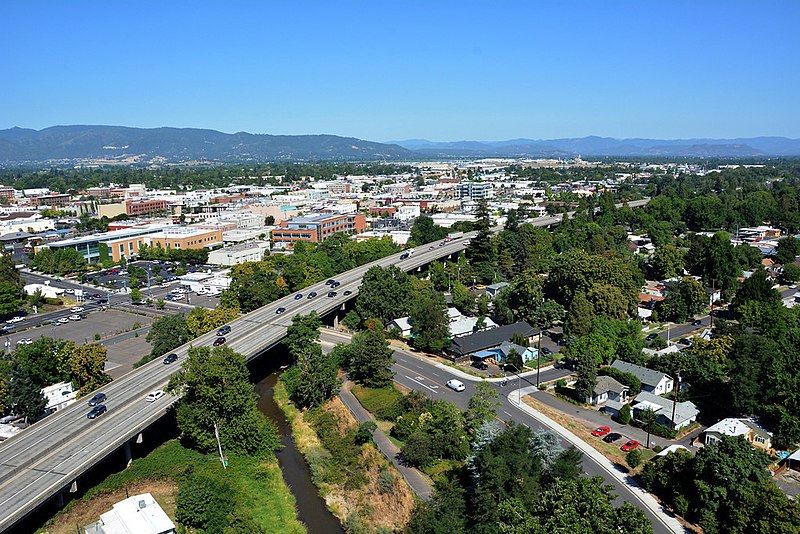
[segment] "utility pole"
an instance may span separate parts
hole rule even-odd
[[[646,448],[650,448],[651,438],[650,440],[651,432],[651,426],[652,416],[653,410],[649,407],[647,408],[648,416],[648,423],[647,440]]]
[[[673,402],[672,417],[671,422],[672,430],[675,430],[675,417],[677,400],[680,387],[680,383],[681,379],[680,374],[680,367],[676,374],[677,380],[675,385]]]
[[[541,346],[542,330],[540,326],[539,328],[538,346],[537,353],[537,376],[536,383],[538,389],[540,382],[541,358]]]
[[[714,306],[715,284],[715,279],[712,279],[712,291],[711,295],[710,312],[710,327],[713,331],[714,311]]]
[[[218,447],[221,462],[225,471],[227,468],[227,459],[224,457],[219,436],[218,426],[216,422],[214,424],[214,431]]]

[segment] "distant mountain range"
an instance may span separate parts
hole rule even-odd
[[[800,139],[791,139],[783,137],[765,137],[726,139],[698,139],[664,140],[637,138],[623,139],[593,136],[589,137],[542,140],[520,139],[492,142],[462,141],[452,142],[434,142],[418,139],[388,142],[430,156],[494,156],[571,157],[577,155],[585,156],[670,157],[747,157],[770,156],[800,156]]]
[[[419,139],[381,143],[331,135],[270,135],[241,132],[230,134],[204,129],[157,128],[147,129],[112,126],[56,126],[40,130],[16,128],[0,130],[0,164],[10,165],[48,163],[72,163],[82,161],[131,163],[186,163],[203,161],[232,163],[282,161],[342,161],[419,160],[431,158],[496,157],[593,157],[608,156],[631,157],[734,157],[800,156],[800,140],[781,137],[763,137],[732,139],[688,139],[684,140],[620,139],[592,136],[588,137],[545,140],[520,139],[492,142],[467,141],[449,142],[433,142]]]

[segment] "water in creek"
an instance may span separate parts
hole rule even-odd
[[[259,397],[258,406],[261,412],[274,421],[278,429],[283,448],[276,453],[285,481],[296,499],[299,520],[303,522],[310,534],[343,534],[343,529],[337,518],[330,513],[312,481],[308,465],[294,443],[291,433],[291,429],[282,412],[273,399],[273,389],[277,381],[279,372],[273,371],[262,378],[258,375],[258,371],[254,370],[256,382],[255,388]],[[269,359],[271,355],[267,354],[260,359]]]

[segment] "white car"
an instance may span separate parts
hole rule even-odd
[[[20,316],[16,316],[7,321],[8,324],[13,324],[21,322],[25,320],[25,318]]]
[[[146,397],[146,402],[153,402],[165,396],[165,392],[162,390],[157,390],[150,392]]]
[[[65,324],[69,323],[69,319],[66,317],[61,317],[63,318],[59,318],[57,322],[62,323],[60,324]]]
[[[70,308],[72,309],[69,310],[74,313],[79,313],[84,311],[85,309],[82,307],[78,306]]]
[[[81,316],[77,314],[74,314],[68,317],[68,319],[72,321],[79,321],[81,320]]]
[[[464,383],[460,381],[455,379],[451,379],[446,382],[446,386],[449,388],[453,389],[455,391],[460,392],[465,390],[465,385]]]
[[[66,288],[68,289],[65,289],[65,293],[70,294],[74,294],[75,292],[75,290],[70,288]]]
[[[180,287],[172,290],[171,289],[171,293],[176,294],[185,294],[186,292],[187,291]]]
[[[22,338],[17,341],[18,346],[19,345],[29,345],[33,343],[33,340],[30,338]]]

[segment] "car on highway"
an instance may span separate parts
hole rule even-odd
[[[698,320],[695,320],[691,323],[693,327],[694,326],[700,326],[702,325],[702,321],[700,319],[696,319]]]
[[[336,281],[335,281],[331,284],[331,288],[335,288],[340,286],[341,284],[340,282]]]
[[[228,325],[224,325],[217,330],[217,336],[222,336],[226,335],[231,332],[231,327]]]
[[[487,370],[488,368],[488,364],[481,360],[474,360],[471,364],[471,366],[481,370]]]
[[[330,291],[329,293],[328,291],[327,297],[332,298],[337,296],[337,292],[335,291]]]
[[[438,246],[441,247],[442,247],[446,244],[445,241],[441,241],[443,242],[440,242]]]
[[[307,299],[312,299],[316,297],[317,295],[317,293],[313,291],[308,294]]]
[[[610,433],[611,429],[607,426],[600,426],[590,433],[594,436],[597,437],[601,437],[606,435]]]
[[[7,321],[7,324],[14,324],[19,323],[25,321],[25,318],[20,316],[15,316]]]
[[[458,380],[454,379],[451,379],[446,382],[446,386],[451,389],[455,391],[460,392],[465,390],[465,386],[464,383]]]
[[[93,419],[101,415],[107,411],[106,405],[102,404],[98,404],[89,412],[87,414],[87,419]]]
[[[69,318],[65,317],[61,317],[63,318],[59,318],[57,322],[62,324],[66,324],[69,323]]]
[[[409,254],[408,253],[404,253],[400,255],[400,260],[404,260],[408,258],[409,256]]]
[[[177,354],[173,353],[171,353],[164,358],[163,361],[164,364],[170,364],[175,362],[178,358]]]
[[[99,404],[101,404],[106,401],[107,397],[105,393],[100,392],[100,393],[95,394],[88,402],[88,406],[95,406]]]
[[[294,296],[294,300],[299,300],[303,298],[303,294],[301,293],[299,293]]]
[[[352,291],[348,290],[344,291],[343,294],[344,296],[348,296],[352,294]]]
[[[86,309],[83,307],[77,306],[71,308],[70,311],[74,313],[79,313],[84,311]]]
[[[146,397],[146,402],[153,402],[165,396],[165,392],[162,390],[157,390],[150,392]]]
[[[283,307],[280,307],[276,309],[276,314],[281,314],[285,312],[287,310]]]
[[[429,245],[429,250],[432,250],[436,247],[432,245],[430,247]]]
[[[82,318],[82,316],[77,314],[73,314],[68,317],[69,320],[74,321],[80,321]]]
[[[622,435],[618,433],[610,433],[604,437],[603,441],[607,443],[612,443],[622,438]]]
[[[33,343],[33,340],[30,338],[22,338],[18,340],[17,339],[17,344],[20,345],[29,345]]]
[[[213,342],[213,346],[215,347],[223,345],[226,341],[226,338],[224,337],[219,337]]]
[[[325,282],[325,285],[331,285],[335,283],[335,281],[334,279],[330,279]]]
[[[639,442],[635,440],[630,440],[624,444],[620,449],[624,452],[630,452],[630,451],[635,449],[639,446]]]

